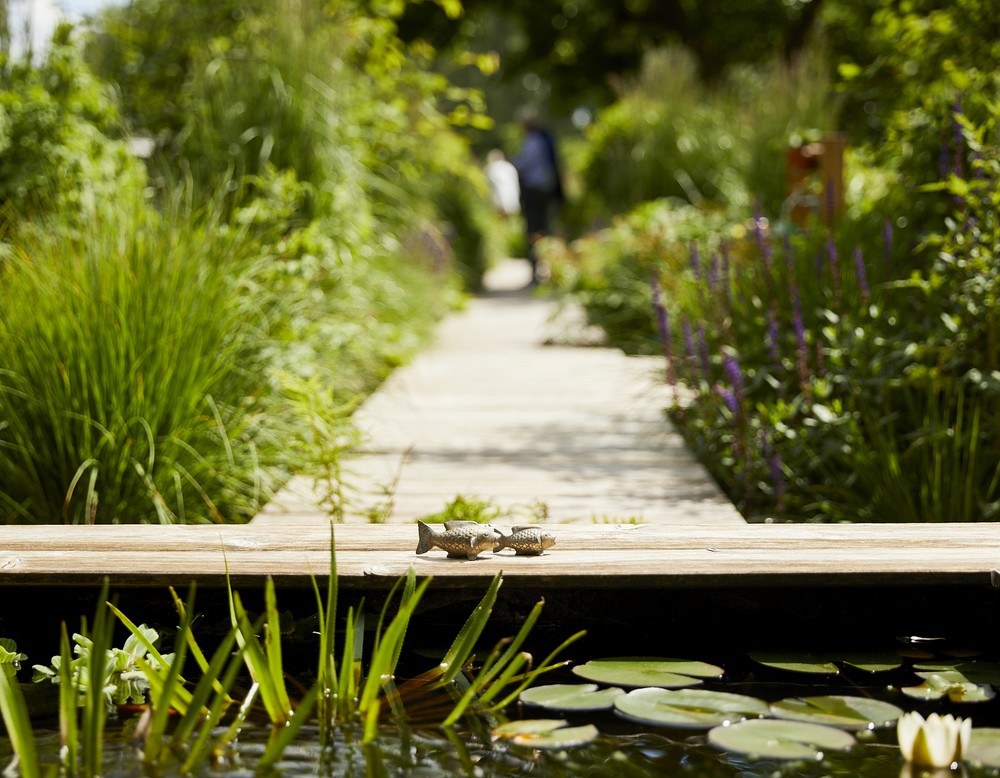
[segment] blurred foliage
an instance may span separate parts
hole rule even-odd
[[[623,88],[620,100],[602,112],[587,130],[587,153],[581,165],[584,187],[596,213],[621,212],[642,202],[669,196],[699,205],[749,211],[755,201],[768,212],[780,211],[785,195],[784,155],[789,146],[815,140],[836,127],[836,114],[821,50],[814,49],[791,68],[779,59],[753,68],[743,67],[732,70],[711,87],[699,77],[692,54],[681,48],[670,48],[650,53],[635,83]]]
[[[7,226],[3,248],[4,347],[0,356],[0,498],[4,522],[247,521],[292,472],[341,478],[337,461],[353,441],[347,419],[360,400],[424,342],[435,319],[457,304],[461,279],[451,264],[461,245],[479,245],[465,283],[475,286],[492,246],[476,210],[490,208],[480,172],[453,127],[480,122],[478,97],[428,68],[434,54],[425,45],[405,46],[394,33],[395,6],[369,10],[350,2],[321,7],[284,0],[239,4],[139,0],[103,12],[86,34],[88,70],[65,27],[38,64],[5,61],[0,132],[7,162],[1,182]],[[152,139],[153,151],[145,166],[126,152],[131,135]],[[453,186],[465,218],[446,213],[438,194]],[[455,245],[443,240],[446,214]]]
[[[129,155],[124,143],[110,141],[106,134],[120,130],[120,120],[112,90],[87,70],[68,26],[60,26],[55,33],[48,56],[39,68],[0,53],[0,164],[0,223],[19,213],[44,213],[56,208],[84,216],[100,203],[124,191],[141,192],[146,180],[143,166]]]

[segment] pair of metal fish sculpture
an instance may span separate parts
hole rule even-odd
[[[493,527],[472,521],[444,521],[444,531],[437,532],[430,525],[418,520],[418,543],[415,554],[421,555],[436,547],[445,551],[449,557],[472,560],[485,551],[497,552],[507,548],[513,549],[516,555],[538,556],[555,544],[554,535],[536,526],[517,526],[512,528],[510,534],[505,534]]]

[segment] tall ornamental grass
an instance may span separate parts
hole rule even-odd
[[[0,319],[0,516],[4,522],[89,523],[246,521],[253,516],[273,481],[259,462],[266,384],[262,354],[268,338],[258,305],[245,291],[251,243],[178,205],[161,214],[140,202],[121,201],[112,209],[95,210],[88,223],[78,226],[56,220],[24,228],[6,248],[0,268],[0,303],[5,314]]]

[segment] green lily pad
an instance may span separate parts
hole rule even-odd
[[[980,764],[986,767],[1000,768],[1000,728],[973,728],[968,750],[964,755],[966,760]]]
[[[764,759],[803,759],[814,760],[821,759],[825,751],[842,751],[850,749],[855,743],[854,736],[837,728],[802,722],[759,719],[745,721],[728,726],[719,726],[709,731],[708,740],[714,746],[723,750],[745,754]]]
[[[614,702],[615,710],[625,718],[647,724],[687,728],[707,728],[739,720],[766,716],[770,710],[768,704],[760,699],[744,695],[693,689],[672,690],[657,688],[640,688],[619,697]]]
[[[799,673],[834,675],[839,674],[839,670],[833,662],[833,658],[826,655],[820,655],[774,652],[756,652],[749,655],[752,659],[762,665],[774,668]]]
[[[583,711],[602,710],[611,708],[617,698],[625,694],[624,690],[615,687],[599,690],[598,684],[555,684],[535,687],[523,691],[519,698],[521,702],[549,709]]]
[[[783,699],[771,705],[771,713],[778,718],[849,729],[868,730],[890,726],[903,714],[903,710],[893,704],[871,698],[833,695]]]
[[[720,677],[723,673],[722,668],[702,662],[670,659],[630,659],[625,658],[595,660],[573,667],[572,672],[588,680],[630,687],[682,688],[702,684],[701,678]]]
[[[914,665],[914,669],[918,671],[943,672],[957,672],[965,676],[967,682],[980,685],[989,684],[995,686],[1000,686],[1000,664],[991,662],[948,660],[937,662],[930,662]]]
[[[893,653],[857,653],[853,654],[846,654],[834,660],[841,663],[869,673],[886,672],[898,669],[903,665],[902,657]]]
[[[561,749],[584,745],[599,737],[599,732],[596,726],[590,725],[567,727],[565,720],[541,720],[535,719],[508,722],[492,730],[493,736],[510,740],[515,745],[540,749],[552,748]]]
[[[900,689],[904,694],[910,697],[923,700],[937,700],[947,696],[951,702],[960,703],[985,702],[995,698],[995,693],[990,685],[974,683],[962,673],[956,670],[948,670],[939,672],[918,672],[917,675],[924,680],[920,685]]]

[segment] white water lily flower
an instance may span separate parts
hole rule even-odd
[[[925,719],[918,712],[911,712],[900,717],[897,722],[897,733],[900,749],[905,759],[914,764],[928,767],[947,768],[961,760],[968,749],[971,736],[972,720],[956,718],[951,715],[940,716],[934,712]]]

